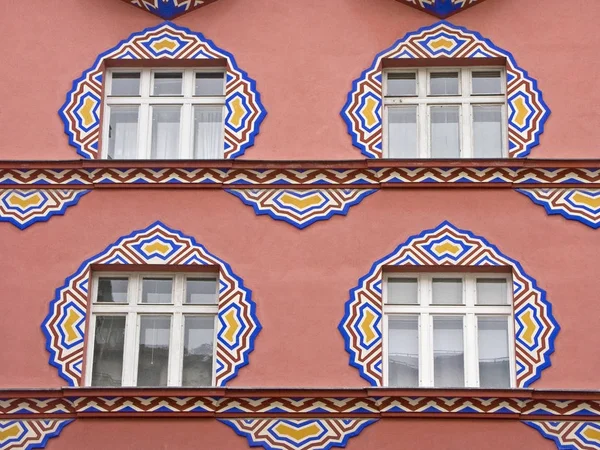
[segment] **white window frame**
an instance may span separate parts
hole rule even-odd
[[[164,105],[169,106],[181,106],[180,117],[180,134],[178,154],[178,159],[194,159],[194,152],[193,107],[197,105],[222,106],[223,128],[226,115],[225,100],[226,69],[222,67],[208,68],[112,68],[107,70],[104,95],[102,133],[102,140],[101,159],[108,159],[110,118],[110,107],[115,106],[130,106],[139,108],[138,113],[137,148],[135,159],[151,159],[152,107]],[[156,96],[152,94],[153,79],[154,73],[172,73],[175,72],[182,72],[182,95],[172,96]],[[194,93],[196,73],[204,73],[213,73],[220,72],[224,73],[223,84],[223,96],[195,96]],[[112,96],[112,73],[140,73],[140,96]],[[224,142],[220,151],[224,153]]]
[[[95,272],[92,277],[92,299],[88,329],[86,360],[85,385],[92,386],[92,380],[96,322],[96,316],[126,316],[123,361],[122,386],[133,387],[137,386],[138,356],[140,333],[140,316],[145,315],[171,315],[167,387],[181,387],[183,374],[184,316],[214,316],[213,354],[211,386],[215,386],[217,337],[219,330],[218,311],[218,291],[214,304],[185,304],[187,279],[216,279],[217,291],[219,286],[219,278],[217,273],[201,273],[187,272],[183,273],[163,272]],[[172,304],[142,304],[142,278],[173,278]],[[97,303],[99,278],[128,278],[127,303]]]
[[[459,106],[460,154],[459,158],[474,158],[473,131],[473,106],[497,105],[502,107],[502,158],[508,158],[508,122],[506,84],[506,68],[501,66],[470,66],[468,67],[448,67],[397,69],[386,69],[383,73],[383,104],[384,108],[383,123],[384,130],[383,137],[384,158],[388,158],[390,153],[388,143],[388,112],[390,108],[405,106],[417,106],[417,158],[432,158],[430,145],[431,127],[431,106]],[[472,72],[498,71],[501,73],[501,94],[486,95],[472,94]],[[430,75],[437,72],[458,72],[458,81],[459,95],[434,96],[429,94],[430,84]],[[399,97],[395,96],[387,96],[388,77],[389,73],[416,73],[416,95]]]
[[[389,363],[388,351],[389,347],[388,320],[390,316],[418,316],[419,380],[419,388],[434,387],[433,316],[463,316],[464,369],[465,388],[479,388],[478,322],[477,316],[497,316],[506,317],[508,321],[508,345],[510,376],[510,388],[516,387],[514,323],[512,280],[511,274],[485,273],[385,273],[382,291],[384,304],[383,309],[383,384],[388,387]],[[432,304],[432,282],[434,278],[462,279],[464,305],[448,305]],[[507,305],[476,305],[477,290],[476,279],[505,279],[507,284]],[[418,280],[418,304],[389,304],[387,284],[389,279],[408,278]]]

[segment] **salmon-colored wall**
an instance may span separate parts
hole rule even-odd
[[[362,157],[352,144],[339,113],[354,79],[370,64],[374,56],[406,33],[436,22],[434,17],[406,6],[394,0],[221,0],[174,20],[179,24],[203,33],[218,45],[234,54],[240,66],[255,79],[268,114],[255,145],[243,157],[250,159],[357,159]],[[57,113],[73,80],[92,64],[96,56],[132,33],[161,22],[159,18],[117,0],[4,1],[0,13],[0,32],[4,41],[0,69],[0,159],[77,159],[76,151],[69,146]],[[597,51],[600,44],[597,22],[600,12],[600,1],[580,0],[489,0],[451,18],[452,23],[477,31],[514,55],[518,63],[536,79],[552,112],[540,145],[530,155],[534,158],[600,158],[600,126],[600,91],[593,88],[600,66]]]
[[[246,439],[238,436],[227,426],[212,420],[179,418],[174,420],[162,419],[147,420],[139,419],[106,419],[102,420],[80,419],[67,426],[58,438],[49,441],[46,450],[105,450],[107,446],[107,430],[110,430],[110,448],[116,450],[196,450],[200,448],[219,450],[247,450],[249,446]],[[495,450],[501,448],[505,450],[551,450],[556,448],[552,442],[543,438],[538,432],[517,421],[485,420],[407,420],[384,419],[366,428],[359,435],[350,439],[346,448],[350,450],[395,450],[399,448],[418,449],[462,450],[466,449]]]
[[[300,231],[288,224],[257,215],[234,196],[220,190],[158,189],[96,189],[82,199],[64,215],[21,231],[7,223],[0,223],[0,240],[4,257],[0,258],[0,290],[3,307],[0,329],[7,345],[0,346],[0,387],[57,387],[65,384],[49,364],[40,327],[56,288],[86,260],[122,236],[146,227],[157,219],[193,237],[229,264],[253,292],[262,329],[249,362],[229,386],[274,387],[359,387],[367,384],[350,365],[338,327],[349,291],[376,261],[412,235],[434,227],[444,220],[484,237],[506,254],[522,263],[525,270],[545,289],[561,328],[551,366],[534,386],[540,388],[570,388],[597,389],[600,366],[600,353],[589,350],[600,347],[598,285],[598,231],[558,216],[550,217],[523,195],[508,189],[381,189],[350,210],[348,217],[338,216]]]

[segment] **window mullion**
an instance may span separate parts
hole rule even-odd
[[[389,315],[384,313],[383,320],[383,381],[383,386],[388,386],[389,384],[389,329]],[[212,367],[215,367],[214,362]],[[216,337],[214,342],[216,343]],[[216,329],[217,324],[215,324]]]
[[[181,109],[180,140],[180,149],[178,155],[179,159],[192,159],[192,146],[193,140],[192,131],[192,124],[193,106],[188,102],[184,102]]]
[[[472,313],[465,314],[465,323],[464,327],[465,337],[464,341],[465,343],[465,387],[478,387],[478,357],[477,332],[476,315]]]
[[[138,315],[133,312],[128,312],[126,320],[126,324],[124,348],[123,361],[123,371],[122,386],[135,386],[137,383],[137,372],[138,354],[137,350],[139,346],[139,332]]]
[[[473,129],[472,122],[472,109],[470,104],[463,99],[460,110],[461,112],[459,120],[459,124],[461,131],[461,146],[460,158],[473,158],[474,154],[472,142],[473,141],[472,130]]]
[[[419,103],[417,109],[417,121],[418,127],[417,131],[418,147],[418,153],[420,158],[426,158],[430,157],[429,144],[429,121],[430,121],[427,103]],[[427,72],[425,68],[417,70],[417,80],[418,100],[423,100],[427,101]]]
[[[217,338],[220,330],[220,323],[218,319],[218,315],[216,313],[214,316],[214,325],[213,346],[214,348],[212,358],[213,361],[212,366],[212,378],[211,385],[214,386],[216,385],[216,376],[217,360],[218,342]]]
[[[419,368],[420,387],[434,387],[434,363],[433,340],[433,327],[432,318],[429,313],[422,313],[419,318],[420,351]]]
[[[91,314],[89,322],[88,334],[87,339],[87,344],[86,361],[87,359],[85,378],[84,383],[87,387],[92,385],[92,377],[94,361],[93,361],[95,342],[96,314]]]
[[[183,313],[177,312],[172,314],[171,327],[171,333],[168,368],[168,386],[181,386],[182,380],[183,348]]]

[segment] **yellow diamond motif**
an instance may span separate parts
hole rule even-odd
[[[432,49],[437,50],[442,49],[451,50],[456,44],[455,42],[451,40],[444,37],[440,37],[435,40],[431,42],[429,44]]]
[[[162,255],[167,255],[171,251],[172,247],[165,243],[158,240],[153,241],[153,242],[145,244],[142,249],[145,253],[149,255],[154,253],[158,253]]]
[[[520,127],[525,126],[527,118],[531,112],[525,101],[523,97],[517,97],[512,103],[514,110],[515,108],[515,113],[513,117],[513,121]]]
[[[42,198],[39,193],[27,197],[23,197],[17,193],[13,193],[7,200],[8,204],[12,206],[19,207],[23,209],[33,206],[37,206],[42,202]]]
[[[11,426],[3,430],[0,430],[0,443],[1,443],[8,440],[9,439],[18,437],[22,431],[20,426],[16,423]]]
[[[370,128],[377,124],[378,120],[376,112],[379,104],[373,97],[369,97],[366,101],[364,106],[361,111],[362,114],[368,127]]]
[[[314,423],[300,428],[293,427],[288,424],[284,423],[279,423],[274,429],[280,437],[287,437],[297,442],[301,442],[307,438],[315,436],[318,436],[322,429]]]
[[[157,41],[151,44],[152,48],[156,51],[159,52],[163,50],[174,51],[178,45],[177,42],[166,37],[158,41]]]
[[[236,319],[236,315],[235,310],[231,309],[224,315],[223,319],[226,324],[226,332],[222,335],[228,342],[233,343],[236,335],[240,327]]]
[[[597,428],[588,426],[586,427],[585,427],[581,434],[587,438],[588,440],[593,441],[600,443],[600,430]]]
[[[458,245],[449,241],[445,241],[434,246],[433,247],[433,251],[439,256],[446,254],[451,254],[455,256],[460,253],[461,247]]]
[[[593,209],[600,209],[600,197],[592,197],[580,192],[576,192],[571,198],[575,204],[582,204],[589,207]]]
[[[96,121],[93,111],[97,104],[98,103],[88,96],[86,97],[82,106],[80,107],[78,112],[82,120],[84,127],[88,127],[94,124]]]
[[[283,204],[290,205],[301,211],[310,207],[315,206],[321,203],[322,199],[318,194],[310,195],[306,197],[300,198],[287,193],[281,196],[281,201]]]
[[[239,97],[235,97],[230,103],[231,110],[232,112],[228,120],[234,128],[239,128],[246,113],[246,110],[243,105],[242,101]]]

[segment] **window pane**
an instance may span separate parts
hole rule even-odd
[[[474,156],[478,158],[502,158],[502,105],[487,105],[485,106],[473,106],[473,128],[474,150]]]
[[[510,388],[510,368],[508,344],[508,317],[478,317],[479,371],[480,387],[485,388]]]
[[[115,72],[112,73],[111,90],[111,96],[139,96],[140,90],[140,72]]]
[[[153,80],[153,95],[158,96],[165,96],[182,95],[182,73],[178,72],[173,72],[171,73],[154,73]]]
[[[472,73],[472,94],[502,94],[501,77],[501,71],[481,71]]]
[[[463,316],[459,317],[433,317],[433,324],[434,354],[434,387],[464,387],[464,356],[463,333]]]
[[[171,316],[154,316],[144,315],[140,317],[140,328],[138,366],[137,386],[166,386],[168,378],[168,368]]]
[[[430,75],[430,95],[459,95],[459,83],[458,72],[432,72]]]
[[[198,72],[195,76],[195,87],[194,96],[220,96],[224,95],[224,72]]]
[[[152,109],[152,131],[151,154],[151,159],[176,159],[179,154],[180,115],[181,106],[154,106]]]
[[[108,145],[108,159],[135,159],[137,155],[138,124],[138,116],[139,114],[137,106],[111,106],[109,112],[110,116],[109,120]]]
[[[388,73],[387,78],[387,96],[414,96],[417,94],[416,77],[416,73]]]
[[[184,346],[182,386],[212,386],[212,381],[213,344],[214,336],[214,317],[189,316],[185,316]]]
[[[458,278],[457,279],[451,278],[434,278],[432,284],[432,291],[433,296],[432,301],[433,304],[447,304],[456,305],[463,304],[463,290],[462,279]]]
[[[194,159],[216,159],[223,158],[224,153],[223,130],[223,106],[194,106]]]
[[[217,279],[198,279],[188,278],[186,281],[186,295],[185,304],[217,304],[217,292],[218,284]]]
[[[387,282],[387,303],[392,304],[418,304],[418,280],[415,278],[389,278]]]
[[[388,152],[390,158],[418,158],[417,133],[417,106],[409,106],[407,107],[392,107],[388,108]]]
[[[96,316],[93,362],[92,367],[92,386],[122,386],[122,377],[124,346],[124,339],[126,316]]]
[[[169,278],[144,278],[142,284],[142,303],[151,304],[167,304],[172,303],[172,288],[173,280]]]
[[[485,279],[479,278],[477,281],[477,305],[505,305],[508,303],[507,286],[506,280],[502,279]]]
[[[116,278],[100,277],[98,280],[98,288],[97,303],[127,303],[128,278]]]
[[[435,106],[430,108],[431,120],[431,156],[434,158],[456,158],[460,157],[460,140],[459,117],[459,106]]]
[[[388,320],[388,385],[395,387],[419,387],[419,355],[418,348],[419,344],[418,333],[418,316],[390,316]]]

